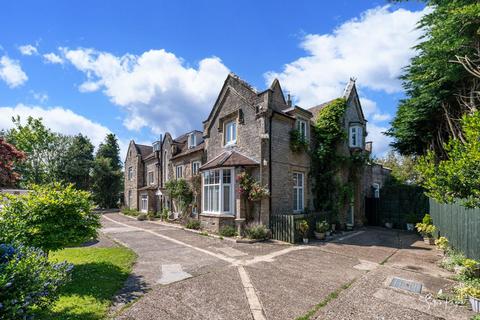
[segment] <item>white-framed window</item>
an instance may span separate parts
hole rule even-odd
[[[183,166],[181,165],[177,166],[176,167],[176,179],[180,179],[183,178]]]
[[[199,161],[195,161],[193,162],[192,163],[192,175],[195,175],[199,173],[199,169],[201,165],[201,162]]]
[[[134,168],[130,167],[128,169],[128,180],[131,181],[133,180],[133,169]]]
[[[304,208],[304,188],[305,184],[304,177],[305,179],[304,173],[298,172],[294,172],[293,175],[293,211],[297,213],[298,212],[303,212]]]
[[[231,168],[223,168],[203,172],[203,192],[202,211],[206,213],[227,214],[234,214],[234,170]]]
[[[374,198],[380,198],[380,187],[379,183],[373,183],[372,186]]]
[[[193,203],[192,201],[193,205],[192,208],[192,212],[195,216],[198,212],[197,204],[198,206],[197,199],[197,195],[194,195],[193,198]]]
[[[306,140],[307,138],[307,122],[303,120],[297,120],[296,126],[297,124],[297,129],[303,139]]]
[[[153,171],[149,171],[148,174],[148,183],[149,185],[153,185],[154,183],[154,173]]]
[[[353,125],[355,126],[350,126],[349,131],[349,146],[353,148],[362,148],[363,146],[363,129],[362,127],[358,125]]]
[[[140,209],[141,207],[141,212],[147,212],[148,210],[148,195],[144,194],[142,195],[141,196],[141,204]]]
[[[237,125],[236,121],[230,121],[226,123],[225,124],[224,133],[224,137],[225,145],[231,145],[236,143],[237,135]]]
[[[196,135],[194,133],[190,133],[188,137],[188,148],[192,148],[196,146]]]

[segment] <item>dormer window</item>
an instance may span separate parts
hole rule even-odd
[[[300,134],[300,137],[302,137],[304,141],[305,140],[307,139],[307,122],[303,120],[297,120],[297,129]]]
[[[230,121],[225,123],[224,135],[224,139],[225,145],[232,145],[236,143],[237,131],[237,126],[236,121]]]
[[[153,143],[153,151],[160,151],[160,147],[161,145],[160,141],[157,141]]]
[[[189,134],[188,141],[188,148],[193,148],[197,145],[196,142],[196,135],[194,133],[190,133],[192,134]]]
[[[349,131],[349,147],[352,148],[363,148],[363,128],[359,125],[353,125],[355,126],[350,126]]]

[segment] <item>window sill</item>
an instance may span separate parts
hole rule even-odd
[[[220,213],[207,212],[203,212],[199,214],[200,216],[211,217],[231,218],[235,218],[235,216],[234,214]]]

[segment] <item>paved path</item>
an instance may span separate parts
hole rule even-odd
[[[452,283],[437,277],[445,272],[433,265],[438,258],[437,253],[418,244],[418,238],[411,234],[382,229],[369,229],[330,243],[313,243],[307,246],[294,246],[276,243],[238,244],[231,241],[208,237],[173,227],[146,221],[141,222],[119,214],[106,214],[102,216],[103,234],[133,249],[139,255],[133,274],[124,293],[117,300],[116,306],[142,296],[137,302],[124,310],[117,310],[117,319],[294,319],[305,314],[333,292],[339,292],[339,297],[313,314],[313,318],[324,319],[431,319],[438,316],[447,319],[467,319],[469,313],[463,309],[453,314],[447,307],[444,312],[438,308],[429,309],[428,295],[439,288],[447,289]],[[414,295],[390,288],[387,282],[394,276],[417,280],[425,285],[421,295]],[[351,284],[350,288],[342,289],[346,284]]]

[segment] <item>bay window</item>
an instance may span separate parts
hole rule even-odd
[[[202,211],[206,213],[229,214],[234,214],[234,171],[230,168],[226,169],[216,169],[203,172],[203,199],[202,203],[203,209]]]
[[[363,146],[363,128],[358,125],[354,125],[356,126],[351,126],[349,130],[349,146],[352,148],[362,148]]]

